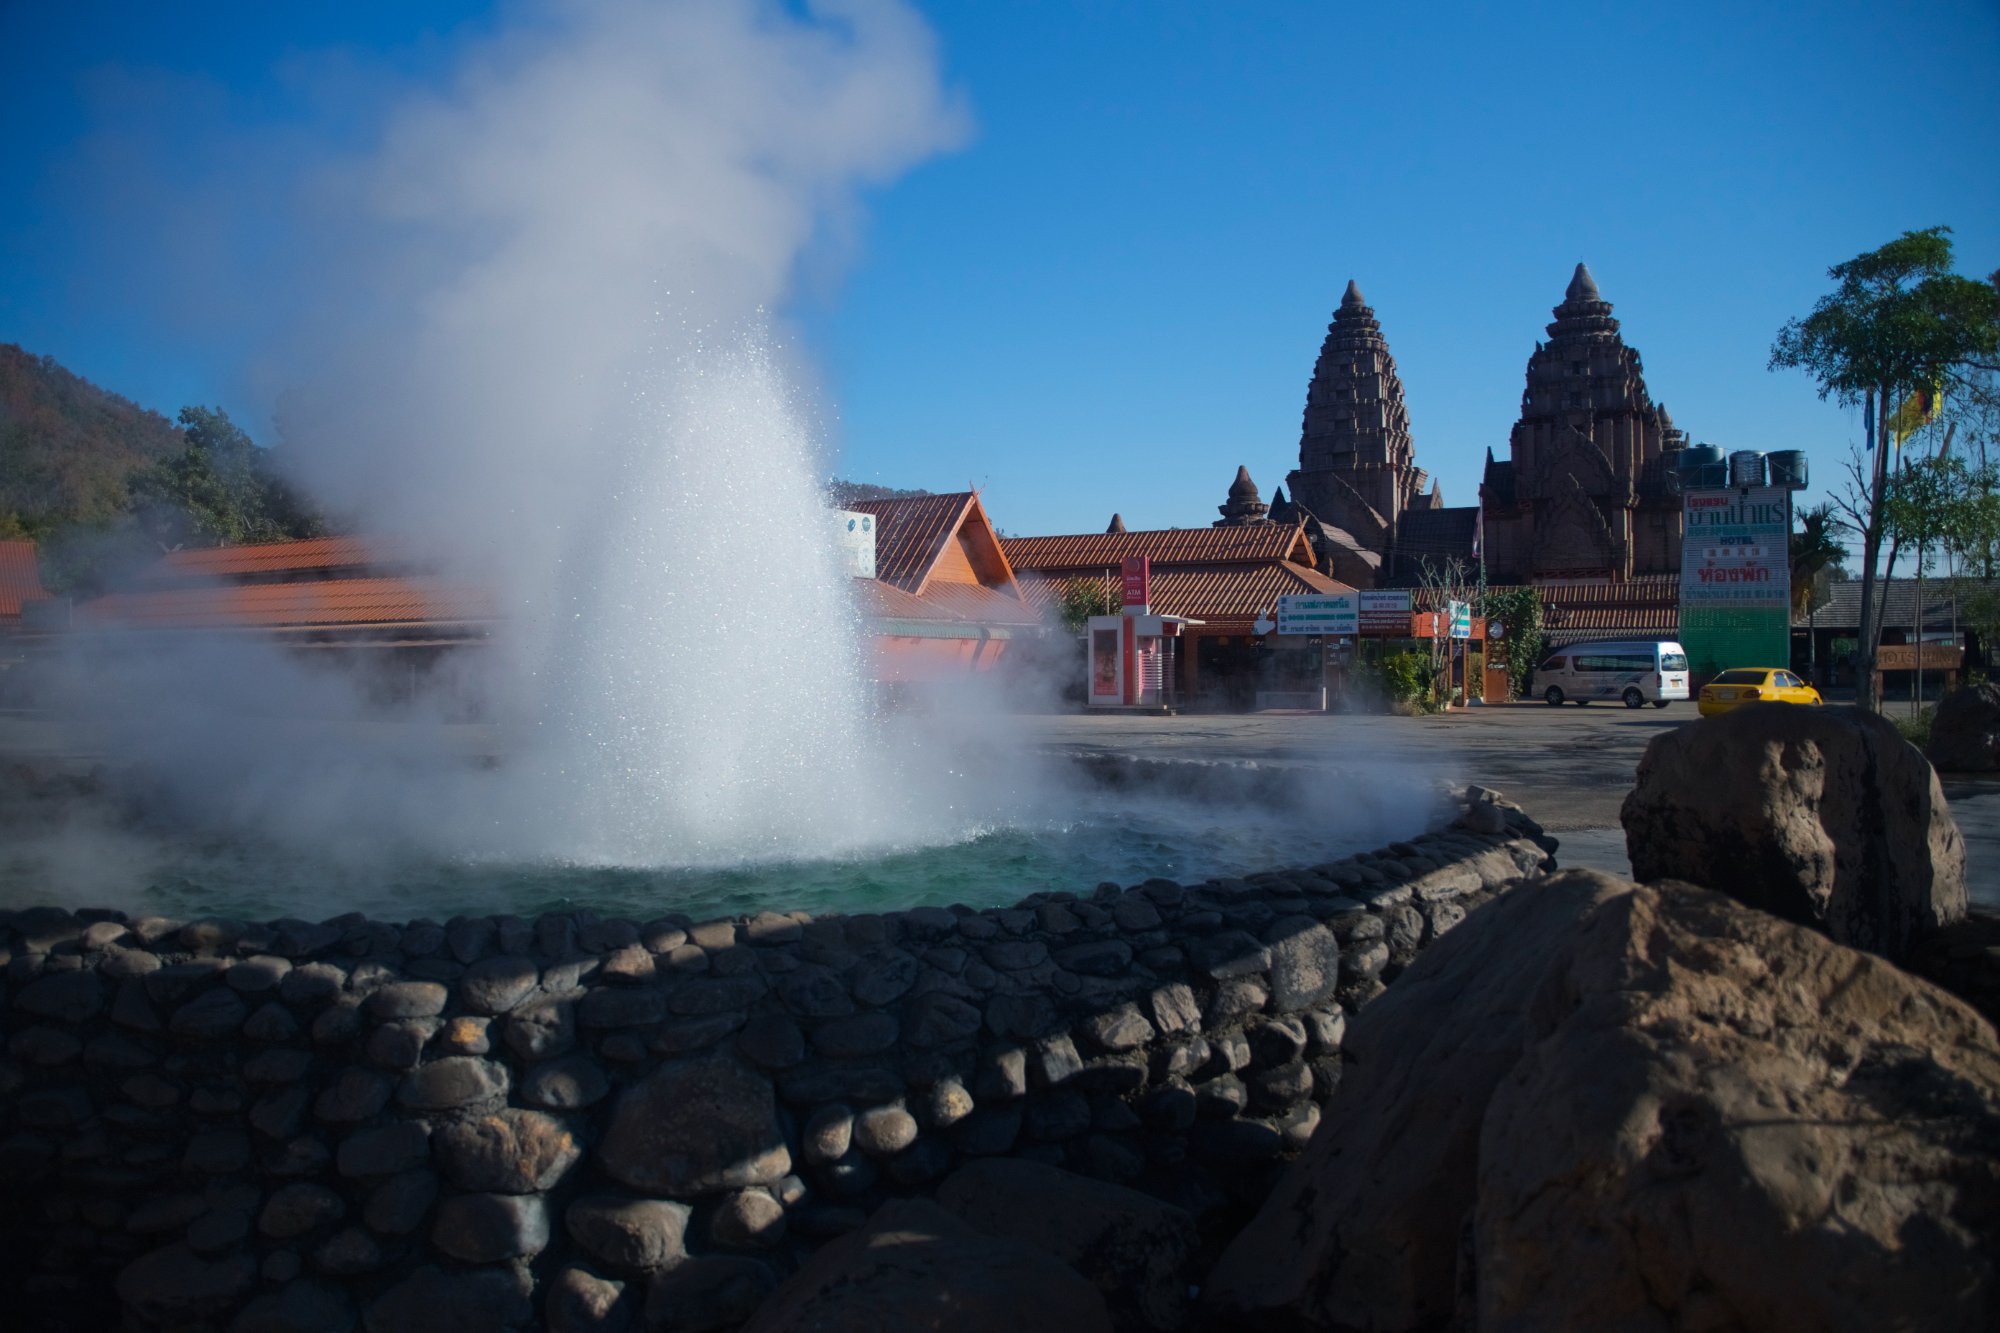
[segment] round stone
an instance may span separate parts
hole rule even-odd
[[[710,1223],[710,1235],[718,1245],[738,1249],[764,1249],[776,1244],[784,1235],[786,1220],[785,1208],[767,1191],[762,1189],[745,1189],[725,1198]]]
[[[820,1108],[808,1121],[802,1133],[802,1158],[808,1165],[819,1165],[839,1160],[847,1154],[852,1143],[854,1120],[853,1111],[845,1105],[835,1104]]]
[[[574,1201],[564,1213],[564,1226],[573,1241],[591,1257],[620,1271],[643,1272],[668,1268],[686,1258],[685,1233],[691,1211],[688,1206],[667,1200],[634,1199],[610,1195],[592,1195]]]
[[[545,1204],[539,1195],[528,1196],[481,1193],[458,1195],[445,1199],[438,1207],[431,1233],[432,1242],[444,1253],[469,1264],[488,1264],[537,1255],[546,1245],[550,1234]]]
[[[472,1118],[439,1128],[432,1137],[432,1148],[446,1177],[463,1190],[511,1194],[539,1193],[553,1188],[581,1156],[581,1147],[563,1124],[540,1112],[507,1108],[492,1114]]]
[[[915,1142],[918,1130],[916,1120],[900,1105],[870,1108],[855,1119],[853,1142],[862,1152],[875,1157],[886,1157],[900,1152]]]
[[[308,1182],[296,1182],[282,1187],[271,1195],[258,1218],[258,1230],[267,1237],[282,1240],[300,1236],[344,1215],[345,1205],[338,1194],[324,1186]]]

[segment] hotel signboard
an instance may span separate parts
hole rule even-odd
[[[1680,589],[1681,639],[1695,672],[1708,673],[1738,666],[1785,666],[1790,657],[1790,566],[1791,492],[1784,487],[1755,486],[1690,490],[1684,493],[1684,539]]]

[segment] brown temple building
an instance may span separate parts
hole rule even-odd
[[[1580,262],[1547,333],[1528,361],[1521,416],[1511,431],[1509,460],[1495,460],[1489,451],[1481,492],[1487,574],[1492,583],[1583,581],[1616,583],[1679,573],[1683,522],[1679,499],[1667,489],[1667,476],[1686,438],[1646,390],[1639,353],[1622,341],[1618,325],[1586,267]]]

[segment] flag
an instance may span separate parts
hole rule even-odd
[[[1920,387],[1910,394],[1890,417],[1887,426],[1887,435],[1899,449],[1905,439],[1936,418],[1941,408],[1943,394],[1941,385]]]

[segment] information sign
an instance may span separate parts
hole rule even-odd
[[[1122,583],[1122,609],[1127,612],[1145,614],[1150,609],[1150,556],[1125,557],[1121,563]]]
[[[1452,602],[1447,605],[1450,613],[1450,637],[1456,639],[1471,639],[1472,625],[1470,604],[1463,602]]]
[[[1355,636],[1358,626],[1358,605],[1356,592],[1334,594],[1316,594],[1280,596],[1277,606],[1277,632],[1281,635]]]
[[[1411,631],[1411,592],[1406,590],[1363,590],[1358,593],[1358,629],[1362,636],[1407,638]]]

